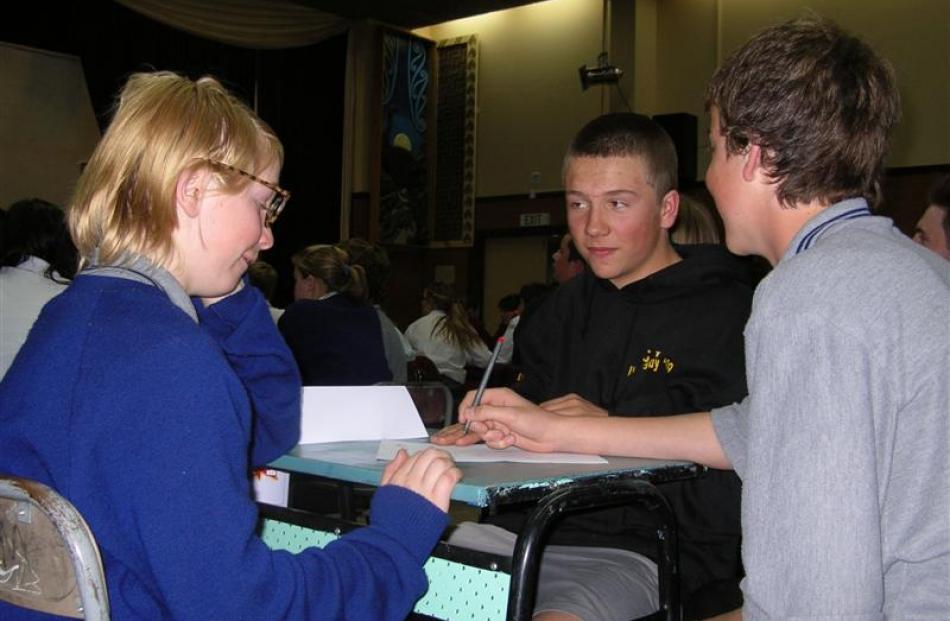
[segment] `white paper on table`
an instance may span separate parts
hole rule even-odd
[[[505,449],[493,449],[484,444],[478,444],[466,446],[452,446],[436,445],[425,442],[412,442],[396,440],[382,440],[377,451],[376,460],[391,460],[400,448],[405,448],[410,455],[427,448],[434,447],[445,451],[452,455],[456,462],[461,463],[509,462],[522,463],[556,463],[579,464],[608,464],[607,460],[600,456],[574,453],[539,453],[526,451],[515,447],[509,447]]]
[[[417,438],[424,437],[428,435],[407,389],[403,386],[388,386],[303,386],[300,444],[369,440]]]

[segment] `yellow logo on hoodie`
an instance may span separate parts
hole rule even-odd
[[[628,378],[634,375],[638,369],[655,373],[663,371],[667,374],[671,373],[675,367],[675,363],[667,356],[662,356],[662,350],[656,350],[648,349],[645,354],[641,359],[639,365],[633,364],[629,366],[626,374]]]

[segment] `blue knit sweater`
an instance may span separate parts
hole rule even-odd
[[[311,549],[297,555],[270,551],[254,533],[257,515],[249,484],[249,466],[264,464],[294,445],[299,435],[299,376],[260,295],[251,286],[199,313],[200,325],[155,286],[113,277],[80,275],[64,293],[46,306],[0,388],[0,471],[37,479],[55,488],[77,506],[95,534],[104,560],[113,619],[402,619],[427,587],[422,565],[446,524],[446,515],[420,496],[402,488],[385,486],[375,495],[371,511],[372,526],[352,533],[320,550]],[[1,619],[39,618],[1,604]]]

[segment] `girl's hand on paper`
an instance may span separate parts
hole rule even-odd
[[[460,418],[462,422],[471,420],[470,431],[477,433],[490,447],[500,449],[512,446],[535,452],[557,452],[560,441],[559,423],[566,418],[547,411],[518,395],[508,388],[486,390],[479,406],[472,408],[473,395],[469,393],[460,406]]]
[[[381,485],[391,484],[406,488],[424,497],[444,512],[448,511],[451,493],[458,481],[463,477],[449,453],[436,449],[427,449],[410,456],[404,449],[400,449],[393,460],[384,468]]]
[[[608,411],[597,406],[574,393],[570,393],[541,403],[540,407],[550,412],[565,416],[597,416],[604,417],[608,416]]]

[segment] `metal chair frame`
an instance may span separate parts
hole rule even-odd
[[[0,475],[0,600],[23,608],[75,618],[99,621],[109,621],[109,603],[102,561],[93,535],[87,524],[74,506],[54,490],[39,482],[20,477]],[[71,578],[72,584],[52,584],[44,569],[51,567],[61,580],[64,575]],[[52,527],[57,535],[50,537]]]

